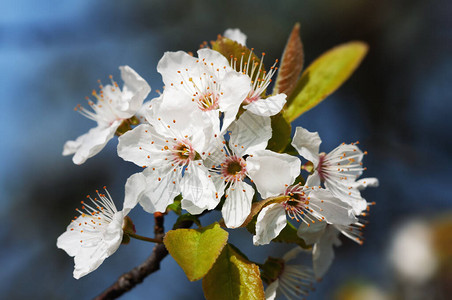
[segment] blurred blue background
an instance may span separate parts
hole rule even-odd
[[[72,110],[97,86],[97,78],[107,83],[109,73],[120,83],[118,65],[129,65],[148,81],[153,90],[148,98],[156,96],[155,90],[162,89],[161,77],[156,71],[156,64],[165,51],[185,50],[195,52],[204,40],[213,40],[227,28],[239,28],[248,35],[247,44],[258,52],[266,51],[268,62],[279,58],[294,22],[301,22],[301,35],[305,50],[305,66],[323,52],[338,44],[352,40],[362,40],[370,44],[370,51],[363,63],[347,83],[320,105],[302,116],[296,123],[319,133],[323,141],[321,150],[328,152],[342,142],[361,141],[361,147],[370,152],[365,161],[368,170],[364,175],[379,177],[381,187],[364,191],[365,198],[378,204],[372,208],[363,247],[343,238],[344,245],[336,250],[336,259],[329,273],[310,295],[310,299],[330,299],[341,286],[356,279],[372,283],[383,290],[393,289],[394,281],[386,257],[388,242],[396,226],[411,217],[434,218],[452,210],[451,188],[452,152],[452,85],[452,6],[450,1],[391,0],[369,1],[350,0],[282,1],[200,1],[194,0],[144,1],[55,1],[3,1],[0,16],[0,85],[1,143],[0,152],[2,203],[0,230],[0,293],[4,299],[83,299],[95,296],[125,272],[143,261],[152,250],[152,245],[137,240],[121,248],[96,271],[78,281],[72,278],[73,260],[55,246],[56,238],[64,231],[81,199],[98,188],[107,185],[117,204],[121,206],[126,178],[140,169],[116,156],[116,140],[111,141],[101,153],[81,166],[74,165],[70,158],[61,155],[64,142],[84,133],[95,124]],[[166,257],[159,270],[122,298],[127,299],[203,299],[201,282],[190,283],[172,258]],[[253,246],[250,235],[237,229],[230,239],[251,258],[262,261],[267,255],[282,255],[289,247]],[[139,233],[152,236],[153,219],[138,208],[131,213]],[[170,228],[174,219],[167,216],[166,229]]]

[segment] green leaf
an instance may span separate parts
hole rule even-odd
[[[246,226],[246,228],[251,234],[255,235],[256,234],[255,225],[256,227],[257,217],[257,213]]]
[[[180,215],[177,219],[174,225],[173,224],[173,229],[179,228],[181,223],[188,221],[192,221],[194,223],[199,227],[201,227],[201,224],[199,219],[198,216],[191,215],[190,213],[185,213],[187,214]]]
[[[297,228],[289,222],[288,221],[285,227],[276,238],[272,240],[273,242],[288,243],[293,243],[297,244],[303,248],[307,249],[311,248],[310,246],[306,245],[306,244],[303,239],[299,238],[297,234]]]
[[[332,93],[345,82],[359,65],[366,54],[368,50],[368,46],[364,42],[355,41],[340,45],[328,51],[315,60],[303,73],[294,91],[287,101],[284,116],[287,121],[291,122],[297,118],[302,114],[315,106]]]
[[[303,48],[299,33],[300,28],[300,24],[296,23],[293,28],[288,40],[284,51],[282,57],[280,66],[276,80],[275,86],[273,90],[273,94],[285,93],[286,95],[290,96],[293,91],[295,87],[303,66],[304,56]]]
[[[181,203],[182,197],[183,196],[179,195],[175,197],[173,203],[169,204],[167,207],[167,212],[170,211],[174,211],[177,215],[181,215],[182,208],[181,207]]]
[[[286,148],[289,143],[291,139],[291,125],[286,120],[280,112],[276,115],[271,117],[272,137],[268,143],[267,149],[271,150],[275,152],[282,152]]]
[[[246,300],[261,299],[265,299],[263,284],[260,275],[259,267],[249,261],[237,251],[232,246],[228,244],[224,248],[221,254],[210,271],[204,278],[202,284],[205,297],[208,300],[237,300],[241,299]]]
[[[220,254],[228,239],[228,234],[225,230],[221,229],[218,223],[215,223],[199,229],[182,229],[172,230],[166,233],[163,241],[170,254],[184,271],[190,281],[195,281],[200,279],[206,275]]]

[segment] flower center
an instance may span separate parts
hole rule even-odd
[[[327,166],[325,162],[326,153],[320,153],[319,156],[319,160],[318,164],[317,169],[321,182],[324,182],[327,176]]]
[[[221,165],[221,172],[226,182],[227,181],[240,181],[244,179],[246,175],[246,163],[244,159],[235,155],[231,156],[228,156],[225,160]]]
[[[116,111],[115,104],[122,99],[122,92],[118,85],[116,81],[115,82],[110,74],[111,85],[104,86],[99,82],[99,94],[94,89],[91,94],[97,99],[97,103],[92,102],[89,97],[85,97],[92,111],[85,109],[81,105],[77,105],[74,110],[79,112],[84,116],[100,124],[105,126],[109,126],[117,120],[123,120],[116,115]]]
[[[247,98],[243,101],[244,102],[242,103],[246,105],[256,101],[260,99],[260,96],[258,95],[253,95],[253,91],[251,91]]]
[[[290,198],[282,203],[287,215],[292,219],[294,219],[298,222],[304,220],[306,212],[309,212],[310,210],[308,206],[310,202],[309,199],[304,191],[302,186],[297,185],[289,186],[286,190],[284,194],[290,197]]]
[[[242,167],[239,162],[235,161],[232,161],[227,167],[227,173],[228,173],[232,175],[236,175],[238,173],[242,170]]]
[[[172,152],[173,156],[173,160],[178,164],[182,166],[187,165],[192,161],[194,160],[196,153],[191,144],[188,140],[183,140],[173,146]]]
[[[218,96],[213,94],[214,93],[206,93],[201,95],[200,95],[197,100],[198,106],[202,111],[207,111],[214,110],[219,108],[218,98],[220,98]]]
[[[110,195],[106,189],[106,187],[104,187],[106,194],[103,194],[96,190],[98,197],[92,198],[88,195],[87,198],[91,203],[87,203],[81,200],[82,208],[75,210],[81,215],[77,217],[72,221],[78,226],[74,228],[71,228],[71,231],[76,230],[75,228],[79,228],[80,233],[85,233],[80,241],[85,246],[91,246],[97,243],[98,238],[96,238],[96,234],[103,232],[107,226],[111,223],[117,211],[114,203]]]

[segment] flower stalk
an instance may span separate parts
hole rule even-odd
[[[128,236],[136,239],[148,242],[161,244],[163,241],[159,239],[146,237],[144,236],[139,235],[135,233],[129,232],[125,232]]]

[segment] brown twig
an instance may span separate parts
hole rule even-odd
[[[157,244],[154,248],[152,253],[143,263],[119,277],[117,281],[95,298],[96,300],[115,299],[119,297],[136,286],[138,284],[142,282],[147,276],[160,269],[160,263],[169,253],[163,244]],[[164,215],[160,213],[154,213],[155,224],[154,231],[156,239],[162,240],[164,236],[164,229],[163,225],[164,221]],[[192,226],[193,222],[188,220],[178,224],[177,228],[188,228]]]

